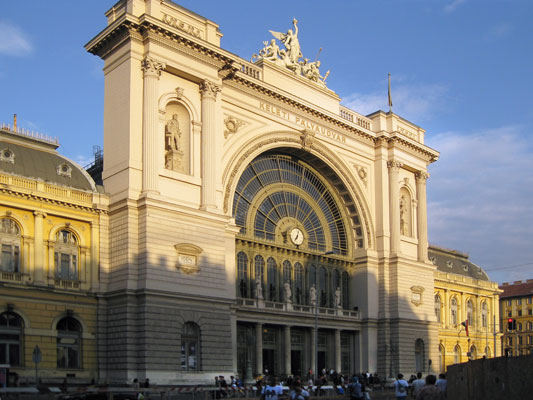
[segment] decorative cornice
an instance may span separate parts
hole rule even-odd
[[[8,194],[8,195],[26,199],[31,200],[39,201],[45,203],[52,204],[75,209],[81,210],[95,214],[108,214],[108,210],[79,205],[71,203],[64,201],[55,200],[47,197],[37,195],[33,193],[24,193],[16,191],[3,187],[0,188],[0,193]]]

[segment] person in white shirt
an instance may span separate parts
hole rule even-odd
[[[426,380],[422,379],[422,374],[423,373],[419,372],[417,374],[417,379],[412,382],[412,397],[415,398],[423,387],[425,386],[425,381]]]
[[[409,385],[407,381],[403,379],[403,374],[399,373],[395,382],[394,380],[395,393],[397,400],[405,400],[407,397],[407,392]]]

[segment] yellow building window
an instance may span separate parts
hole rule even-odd
[[[78,254],[79,250],[76,236],[71,231],[65,230],[60,230],[56,236],[55,257],[55,277],[59,279],[68,280],[78,280]]]

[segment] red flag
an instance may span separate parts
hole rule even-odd
[[[466,320],[460,324],[463,325],[465,327],[466,335],[467,336],[469,336],[468,324],[468,320]]]

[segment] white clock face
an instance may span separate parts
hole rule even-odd
[[[300,229],[296,228],[295,228],[291,230],[290,235],[291,241],[296,245],[300,245],[302,244],[304,240],[304,236],[302,231]]]

